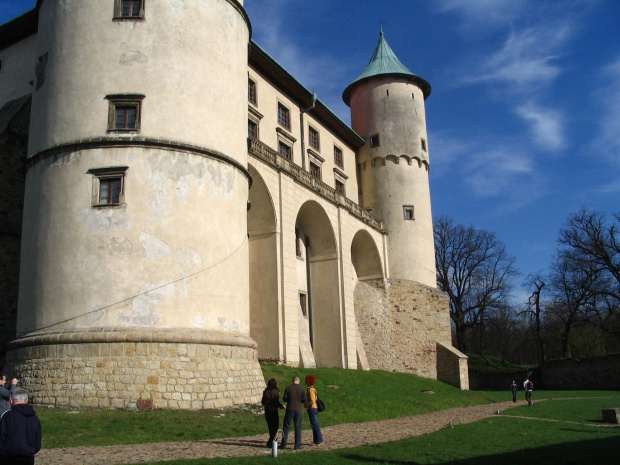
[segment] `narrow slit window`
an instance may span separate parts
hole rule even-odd
[[[414,206],[412,205],[406,205],[404,206],[403,207],[404,219],[407,220],[413,220],[415,219],[414,214]]]

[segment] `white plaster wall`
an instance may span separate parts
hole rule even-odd
[[[226,0],[185,0],[181,1],[153,0],[146,2],[145,21],[112,21],[113,1],[80,2],[46,0],[41,6],[37,47],[37,56],[48,53],[45,83],[34,95],[31,132],[33,136],[29,150],[30,155],[52,145],[83,138],[106,136],[109,104],[106,95],[124,93],[144,94],[140,136],[187,142],[219,151],[245,164],[247,159],[245,122],[247,107],[247,46],[249,38],[248,27],[240,13]]]
[[[31,93],[34,87],[29,83],[34,80],[35,60],[36,35],[32,35],[0,51],[0,58],[3,62],[2,70],[0,73],[0,109],[7,102],[14,99]]]
[[[278,123],[277,119],[278,101],[282,102],[291,112],[291,127],[290,134],[297,140],[293,145],[293,163],[302,167],[301,148],[300,115],[300,107],[279,90],[275,84],[265,79],[262,74],[250,67],[248,71],[249,77],[256,82],[257,92],[257,106],[250,104],[263,115],[259,125],[259,139],[274,150],[278,151],[278,134],[275,129],[281,127]],[[318,122],[312,115],[312,110],[304,114],[305,140],[306,151],[311,148],[308,141],[308,125],[319,131],[320,137],[320,149],[317,153],[325,160],[322,165],[322,181],[335,189],[334,167],[348,176],[345,183],[345,195],[358,204],[358,187],[356,175],[356,156],[354,151],[340,140],[326,127]],[[334,145],[338,146],[343,151],[343,168],[336,166],[334,162]],[[308,156],[306,152],[306,169],[309,171]]]
[[[185,153],[139,148],[131,148],[85,150],[44,160],[32,166],[28,174],[23,232],[18,321],[18,335],[37,330],[55,331],[65,329],[104,327],[188,328],[249,334],[247,216],[246,209],[248,180],[239,170],[221,161]],[[125,180],[125,204],[117,207],[92,208],[91,201],[93,179],[87,170],[103,166],[129,166]]]
[[[323,199],[311,190],[305,188],[284,173],[278,172],[260,160],[250,157],[250,162],[265,182],[275,206],[282,246],[279,261],[282,271],[282,330],[281,337],[284,345],[283,362],[289,365],[296,366],[300,363],[299,352],[300,345],[298,323],[299,290],[305,286],[305,276],[300,276],[302,266],[305,273],[305,262],[296,258],[295,243],[295,224],[300,208],[307,202],[316,202],[325,212],[334,235],[337,257],[323,257],[325,262],[318,262],[319,267],[326,267],[326,271],[317,274],[330,293],[337,293],[325,297],[331,302],[335,302],[338,307],[327,322],[316,328],[325,337],[342,339],[342,347],[335,354],[318,354],[320,359],[322,355],[329,364],[353,369],[357,367],[354,301],[354,289],[355,273],[351,260],[351,244],[354,236],[360,230],[367,230],[374,241],[383,266],[385,259],[382,234],[356,218],[343,209]],[[337,261],[336,267],[329,267],[333,260]],[[262,350],[259,343],[259,355]]]

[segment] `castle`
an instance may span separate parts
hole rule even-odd
[[[36,8],[0,27],[0,167],[4,180],[0,189],[3,280],[0,289],[4,370],[21,378],[36,403],[77,408],[158,408],[199,409],[258,402],[264,383],[259,361],[306,367],[334,367],[410,372],[468,389],[467,358],[452,347],[447,298],[436,288],[425,105],[431,86],[401,63],[382,36],[364,72],[345,89],[342,97],[351,110],[351,129],[251,39],[251,23],[241,0],[111,0],[94,2],[38,0]]]

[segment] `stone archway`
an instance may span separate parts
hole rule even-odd
[[[307,297],[305,316],[307,320],[312,348],[317,366],[336,367],[344,367],[344,356],[340,300],[340,281],[338,255],[334,230],[325,211],[317,202],[307,201],[299,210],[295,225],[298,256],[297,280],[300,293],[305,292]]]
[[[249,170],[253,181],[249,192],[250,208],[248,212],[249,270],[250,314],[250,336],[257,342],[259,360],[280,361],[284,358],[281,350],[282,344],[279,301],[278,296],[278,269],[277,248],[278,236],[276,226],[276,216],[272,199],[265,182],[255,168],[250,165]]]

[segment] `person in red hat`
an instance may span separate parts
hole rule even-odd
[[[323,443],[323,439],[318,419],[318,406],[317,404],[318,394],[315,387],[316,377],[311,374],[306,376],[305,383],[307,386],[307,394],[306,392],[307,401],[305,405],[309,418],[313,435],[313,446],[319,446]]]

